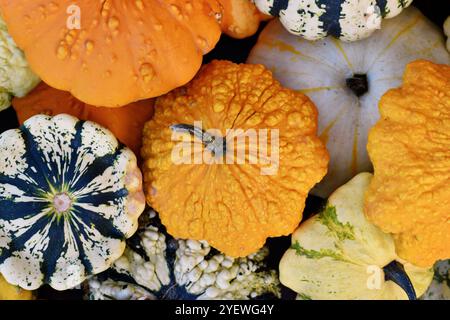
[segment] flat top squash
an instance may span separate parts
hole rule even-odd
[[[450,65],[439,65],[423,60],[419,60],[407,65],[402,87],[388,91],[382,98],[379,106],[381,118],[369,133],[368,146],[369,155],[374,165],[374,177],[366,194],[365,212],[369,219],[383,230],[394,235],[399,256],[417,265],[431,267],[437,260],[450,258]]]
[[[328,154],[323,144],[317,136],[317,112],[314,105],[305,95],[283,88],[272,76],[271,72],[260,65],[239,65],[224,61],[214,61],[204,67],[195,79],[190,84],[157,99],[155,106],[155,117],[145,125],[142,151],[145,186],[147,201],[160,215],[162,222],[172,236],[185,239],[206,240],[215,248],[232,257],[245,256],[256,251],[264,245],[267,237],[289,234],[296,228],[301,219],[306,197],[310,189],[325,175],[328,162]]]

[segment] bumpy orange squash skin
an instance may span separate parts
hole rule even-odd
[[[157,99],[155,106],[155,117],[145,125],[142,153],[147,203],[158,211],[163,223],[173,237],[206,240],[214,247],[228,255],[236,257],[251,254],[264,245],[267,237],[288,235],[299,225],[308,191],[327,173],[328,154],[323,144],[317,136],[317,109],[305,95],[283,88],[272,76],[271,72],[260,65],[238,65],[224,61],[214,61],[202,69],[197,77],[188,85]],[[261,175],[261,168],[268,167],[260,162],[251,165],[248,160],[243,164],[234,163],[222,164],[173,164],[172,153],[178,141],[173,141],[170,126],[178,124],[194,124],[194,121],[202,121],[203,130],[218,129],[224,137],[228,128],[243,129],[260,129],[279,130],[279,167],[274,175]],[[186,134],[191,141],[200,146],[200,150],[207,156],[211,154],[198,139]],[[272,147],[272,141],[269,134],[269,153]],[[250,142],[244,147],[249,155]]]
[[[365,212],[369,219],[385,231],[394,234],[399,256],[414,264],[424,267],[432,266],[436,260],[450,258],[450,66],[434,64],[430,62],[419,60],[408,65],[405,72],[403,86],[387,92],[380,101],[381,119],[369,134],[368,151],[374,166],[374,178],[366,195]]]
[[[42,82],[33,91],[23,98],[15,98],[13,101],[13,106],[17,114],[20,124],[36,114],[56,115],[62,113],[69,114],[83,120],[89,120],[97,123],[109,129],[117,138],[120,141],[129,147],[137,155],[139,155],[142,141],[142,132],[144,124],[153,116],[154,111],[153,104],[153,100],[144,100],[136,102],[120,108],[111,108],[99,107],[88,105],[78,100],[69,93],[52,88]]]

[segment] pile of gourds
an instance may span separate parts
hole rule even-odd
[[[90,299],[237,298],[280,297],[280,282],[297,293],[298,299],[401,299],[432,298],[430,283],[441,285],[450,279],[442,265],[450,256],[450,59],[443,32],[405,0],[288,1],[284,0],[172,0],[100,1],[0,0],[0,109],[13,106],[21,127],[0,133],[0,299],[33,299],[32,292],[47,284],[58,291],[82,287]],[[216,46],[222,33],[241,39],[256,33],[261,21],[269,20],[245,64],[216,60],[202,66],[202,57]],[[266,266],[267,238],[291,235],[292,244],[275,268]],[[328,200],[315,216],[302,220],[306,200],[311,194]],[[433,265],[440,261],[437,274],[442,281],[433,280]],[[440,289],[438,296],[447,300],[449,289]]]

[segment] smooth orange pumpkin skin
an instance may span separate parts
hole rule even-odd
[[[224,61],[214,61],[203,68],[194,80],[187,85],[157,99],[155,105],[155,117],[144,126],[142,154],[146,197],[148,203],[157,211],[168,232],[176,238],[206,240],[214,247],[227,255],[236,257],[249,255],[263,246],[267,238],[291,234],[301,221],[306,198],[310,189],[326,174],[329,157],[324,145],[317,136],[317,111],[313,103],[304,95],[282,87],[262,65],[239,65]],[[177,124],[194,125],[194,121],[202,121],[203,130],[216,129],[224,136],[229,128],[246,131],[250,129],[279,130],[279,168],[273,175],[262,175],[261,170],[264,165],[259,162],[251,164],[248,160],[243,164],[234,163],[214,164],[175,164],[171,155],[180,141],[173,140],[171,126]],[[205,150],[199,140],[184,136],[200,146],[200,150]],[[199,154],[193,148],[187,156]],[[250,155],[249,146],[245,144],[246,156]],[[212,154],[206,150],[203,154],[207,157]],[[273,149],[270,141],[267,150]]]
[[[154,111],[152,99],[139,101],[120,108],[111,108],[99,107],[88,105],[76,99],[70,93],[52,88],[42,82],[24,98],[13,98],[13,106],[17,114],[20,125],[29,118],[37,114],[57,115],[63,113],[69,114],[83,120],[88,120],[93,121],[109,129],[117,138],[120,141],[129,147],[137,155],[139,155],[142,141],[142,132],[144,124],[153,116]]]
[[[69,91],[80,100],[88,104],[109,107],[119,107],[134,101],[158,96],[186,83],[194,76],[201,64],[203,55],[213,48],[219,39],[221,31],[215,15],[221,12],[217,2],[208,0],[187,1],[183,0],[136,0],[132,1],[114,0],[80,0],[75,2],[71,0],[0,0],[0,8],[10,33],[18,45],[24,52],[31,67],[47,84],[58,89]],[[66,10],[74,3],[80,8],[81,18],[80,29],[69,30],[67,23],[71,16]]]
[[[365,212],[369,220],[386,232],[393,234],[396,244],[397,252],[400,257],[418,266],[431,267],[437,260],[450,258],[450,66],[434,64],[423,59],[407,64],[402,87],[390,90],[382,97],[379,106],[381,118],[370,132],[368,142],[368,153],[374,165],[374,177],[366,194],[365,205]]]
[[[221,18],[221,23],[222,31],[231,37],[241,39],[253,35],[258,29],[260,22],[271,19],[273,17],[262,14],[250,0],[219,0],[222,8],[223,15]]]

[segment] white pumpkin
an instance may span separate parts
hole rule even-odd
[[[441,31],[424,17],[417,9],[411,7],[396,19],[386,21],[382,30],[377,31],[371,38],[357,42],[343,42],[331,37],[314,42],[307,41],[289,34],[278,21],[272,21],[262,33],[248,60],[249,63],[263,64],[274,72],[275,77],[285,86],[304,93],[310,97],[319,109],[319,134],[326,144],[331,157],[328,174],[312,193],[326,198],[332,191],[358,173],[373,170],[366,149],[368,131],[379,118],[378,103],[381,96],[389,89],[400,86],[406,64],[417,59],[426,59],[437,63],[450,64],[450,56],[445,47],[445,42]]]
[[[366,38],[371,35],[374,31],[381,28],[382,20],[394,17],[401,13],[403,9],[409,6],[413,0],[253,0],[260,11],[266,14],[279,17],[280,21],[288,31],[296,35],[299,35],[309,40],[317,40],[330,35],[345,41],[354,41]]]

